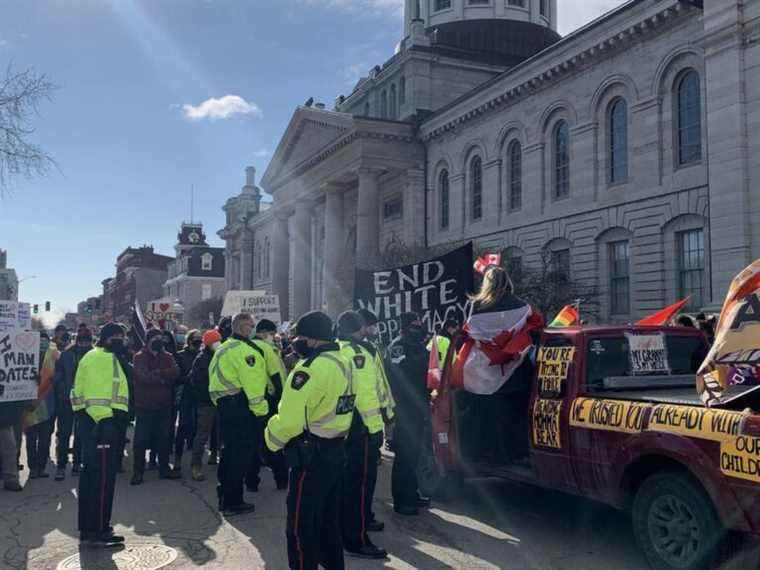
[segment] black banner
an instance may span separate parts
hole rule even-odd
[[[473,245],[469,244],[438,258],[388,270],[372,271],[357,269],[354,305],[358,308],[367,308],[379,318],[378,330],[380,343],[387,345],[397,336],[399,329],[399,317],[403,312],[414,311],[421,315],[430,333],[437,329],[449,318],[457,319],[461,323],[467,319],[467,294],[473,290]]]

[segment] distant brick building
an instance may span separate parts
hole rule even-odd
[[[149,300],[161,297],[163,285],[167,279],[169,263],[173,261],[172,257],[156,254],[152,246],[144,246],[137,248],[128,247],[117,257],[115,278],[104,280],[104,309],[112,315],[115,320],[124,321],[130,318],[133,307],[136,299],[144,309]]]

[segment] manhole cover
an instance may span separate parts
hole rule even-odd
[[[177,559],[178,554],[175,549],[162,545],[140,545],[138,546],[129,546],[121,550],[83,550],[79,553],[65,559],[58,564],[57,570],[107,570],[157,570],[170,564]]]

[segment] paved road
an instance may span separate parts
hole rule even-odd
[[[419,518],[402,518],[391,510],[389,484],[390,460],[384,457],[375,512],[388,525],[385,532],[375,535],[375,541],[393,554],[385,563],[349,561],[348,568],[491,569],[495,568],[615,570],[647,568],[633,541],[628,517],[607,507],[563,495],[491,480],[468,483],[462,497],[451,503],[437,505]],[[284,546],[284,493],[276,491],[269,475],[265,475],[261,493],[247,496],[257,504],[257,513],[227,521],[220,518],[215,509],[214,477],[203,483],[156,480],[156,472],[149,472],[143,487],[129,487],[127,474],[119,476],[114,516],[117,531],[128,536],[128,550],[116,555],[116,561],[88,554],[80,566],[93,570],[102,568],[139,570],[156,565],[165,555],[159,547],[165,545],[177,551],[177,557],[169,568],[272,568],[277,570],[287,568]],[[62,483],[50,479],[29,481],[23,494],[0,492],[0,568],[56,569],[63,560],[63,569],[79,567],[69,558],[78,554],[76,527],[76,480],[70,477]]]

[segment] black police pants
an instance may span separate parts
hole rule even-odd
[[[248,427],[251,446],[251,451],[244,481],[247,488],[257,490],[261,481],[259,473],[263,463],[263,454],[262,445],[265,426],[263,418],[258,418],[252,413]]]
[[[24,434],[26,439],[27,461],[32,472],[45,469],[49,459],[51,442],[53,427],[53,418],[27,428]]]
[[[342,499],[343,517],[343,543],[350,547],[364,546],[370,543],[367,533],[367,526],[372,519],[372,504],[377,477],[378,463],[380,453],[379,446],[379,434],[371,435],[361,430],[353,430],[346,442],[346,453],[347,457],[343,480],[343,495]]]
[[[82,461],[81,444],[81,439],[78,433],[78,428],[74,413],[71,408],[71,404],[61,403],[57,403],[56,430],[56,463],[58,468],[64,468],[68,465],[71,446],[71,441],[72,435],[74,436],[73,447],[73,465],[81,465]]]
[[[341,504],[341,481],[344,467],[345,455],[343,440],[320,440],[316,454],[309,467],[291,467],[287,503],[287,516],[286,531],[289,567],[294,570],[317,570],[319,563],[328,570],[341,570],[345,568],[340,518]]]
[[[165,476],[169,470],[169,456],[170,448],[169,429],[172,413],[171,407],[154,410],[148,410],[140,409],[136,410],[136,421],[133,446],[134,464],[134,474],[143,474],[145,470],[146,449],[150,448],[157,453],[160,473]]]
[[[419,461],[421,449],[421,440],[425,425],[414,422],[404,422],[400,418],[394,429],[393,444],[395,455],[392,471],[392,494],[395,507],[417,507],[418,491],[417,468]]]
[[[116,477],[118,465],[116,454],[118,434],[115,426],[109,426],[109,429],[102,429],[100,434],[96,434],[96,423],[85,413],[80,413],[78,417],[80,424],[80,435],[82,439],[84,467],[79,479],[78,496],[78,528],[81,533],[90,534],[97,534],[107,531],[111,525],[111,519]]]
[[[257,422],[254,444],[255,445],[245,480],[246,486],[250,488],[258,488],[261,481],[260,474],[261,469],[265,464],[272,470],[275,483],[279,486],[287,485],[288,481],[288,469],[283,451],[275,452],[270,451],[264,442],[264,432],[266,425],[267,418],[259,418]]]
[[[217,491],[222,507],[226,508],[243,504],[243,484],[254,446],[254,431],[252,427],[256,420],[248,407],[246,397],[231,396],[222,398],[217,402],[222,450],[217,472],[218,484]]]

